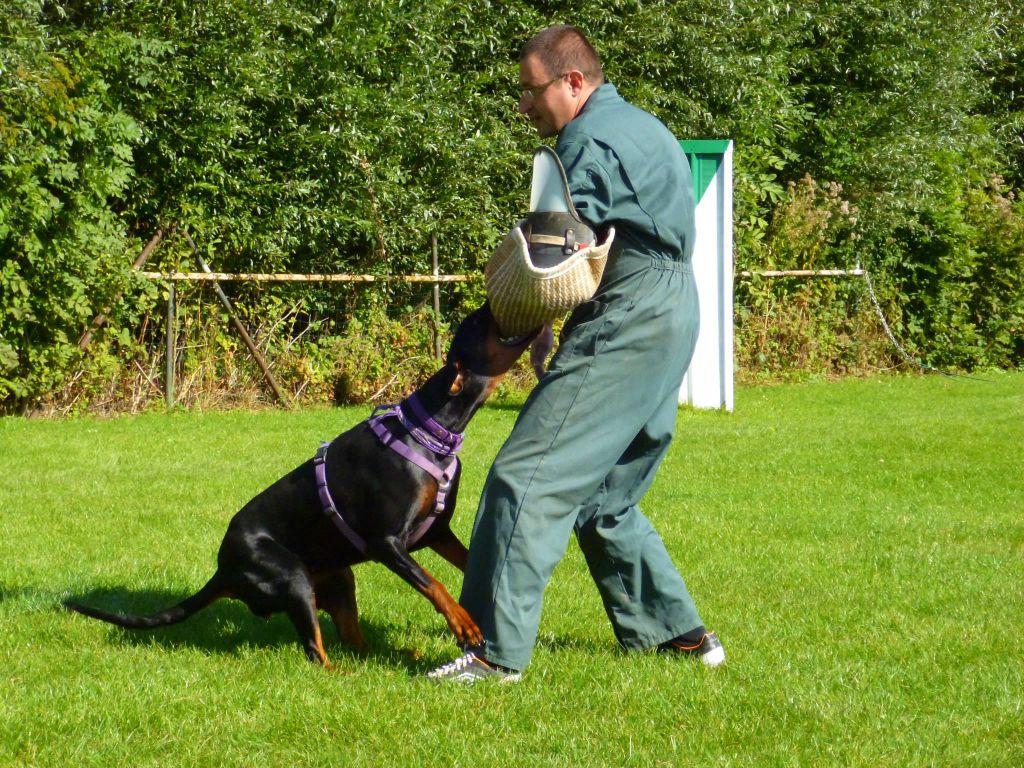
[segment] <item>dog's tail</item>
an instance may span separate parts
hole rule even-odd
[[[195,594],[164,610],[146,616],[119,613],[85,605],[69,600],[62,602],[65,608],[83,615],[130,629],[147,629],[172,625],[185,620],[219,599],[230,596],[216,575]]]

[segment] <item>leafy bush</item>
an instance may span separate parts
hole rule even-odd
[[[403,319],[392,319],[382,307],[367,314],[365,321],[355,319],[349,326],[349,333],[332,344],[330,349],[336,383],[334,397],[339,404],[351,404],[367,402],[394,402],[410,392],[440,366],[433,354],[433,320],[427,311],[408,312]]]
[[[908,337],[921,348],[921,354],[931,365],[964,368],[1019,365],[1024,331],[1024,301],[1018,276],[1024,266],[1024,210],[997,176],[980,188],[967,187],[960,196],[948,198],[945,205],[921,217],[919,226],[898,231],[908,252],[916,254],[914,259],[908,258],[902,263],[900,292],[906,305]]]
[[[748,379],[788,378],[863,372],[887,359],[886,341],[861,281],[853,279],[762,279],[755,275],[736,284],[736,348],[741,376]],[[761,269],[786,270],[853,269],[856,265],[860,218],[857,207],[844,198],[842,186],[835,182],[819,184],[809,176],[788,184],[785,195],[772,211],[771,222],[764,237],[754,242],[752,259]]]
[[[1024,273],[1024,204],[999,176],[992,176],[984,189],[972,189],[968,192],[966,218],[973,231],[972,247],[985,256],[980,258],[973,274],[972,289],[969,304],[984,344],[983,359],[987,365],[1004,368],[1018,366],[1024,357],[1024,293],[1021,289],[1021,277]]]
[[[538,3],[431,0],[427,3],[218,0],[197,4],[156,0],[11,0],[0,15],[0,404],[9,411],[37,401],[92,365],[80,362],[75,340],[93,316],[124,291],[97,350],[152,369],[152,358],[137,362],[130,339],[153,353],[161,348],[147,319],[157,293],[132,279],[126,264],[153,232],[172,224],[187,226],[216,270],[419,274],[430,270],[431,235],[438,239],[442,272],[475,273],[525,205],[530,152],[538,140],[515,107],[517,49],[533,30],[567,19],[589,31],[604,56],[608,76],[627,98],[659,115],[679,138],[729,137],[735,140],[736,263],[753,271],[787,263],[869,267],[894,329],[913,352],[931,363],[965,368],[1019,364],[1020,284],[1015,275],[1021,183],[1022,4],[1001,0],[945,3],[816,0],[784,5],[749,2],[680,4],[631,0]],[[781,373],[799,364],[824,374],[890,364],[856,285],[751,284],[740,289],[740,357],[752,374]],[[333,288],[307,285],[296,323],[314,322],[303,338],[318,359],[352,328],[393,322],[421,300],[421,287],[387,284],[381,291],[350,291],[341,302]],[[858,209],[855,241],[839,233],[826,187],[792,194],[805,177],[842,184],[842,199]],[[272,317],[295,289],[230,287],[256,317]],[[449,322],[480,302],[478,285],[447,289],[442,313]],[[153,266],[167,270],[188,262],[188,251],[173,243],[154,254]],[[305,370],[285,332],[275,352],[284,367]],[[308,378],[307,392],[330,390],[323,376]],[[999,173],[1006,181],[995,198],[987,180]],[[233,342],[218,331],[210,341],[226,351]],[[225,382],[215,367],[204,381]]]
[[[130,285],[125,263],[128,244],[116,203],[132,178],[131,148],[141,139],[136,121],[108,100],[108,85],[73,53],[53,50],[47,29],[37,22],[39,3],[19,0],[0,17],[0,244],[0,400],[10,407],[23,405],[59,384],[78,360],[75,340],[100,306]]]

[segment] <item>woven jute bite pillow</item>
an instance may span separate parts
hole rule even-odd
[[[485,284],[491,309],[503,337],[514,337],[529,333],[562,316],[593,296],[599,285],[615,233],[613,227],[602,244],[580,249],[559,263],[549,267],[534,266],[521,222],[512,229],[495,250],[485,267]]]

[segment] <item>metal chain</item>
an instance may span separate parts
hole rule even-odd
[[[886,319],[874,290],[869,271],[865,268],[862,273],[864,278],[870,300],[887,336],[892,344],[897,350],[905,362],[924,371],[931,371],[949,378],[963,378],[986,381],[978,377],[961,374],[947,372],[921,362],[909,354],[896,338]]]

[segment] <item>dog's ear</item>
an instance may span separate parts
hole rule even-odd
[[[449,394],[452,396],[458,395],[462,390],[464,383],[464,373],[462,364],[459,362],[455,362],[456,375],[451,384],[449,390]]]

